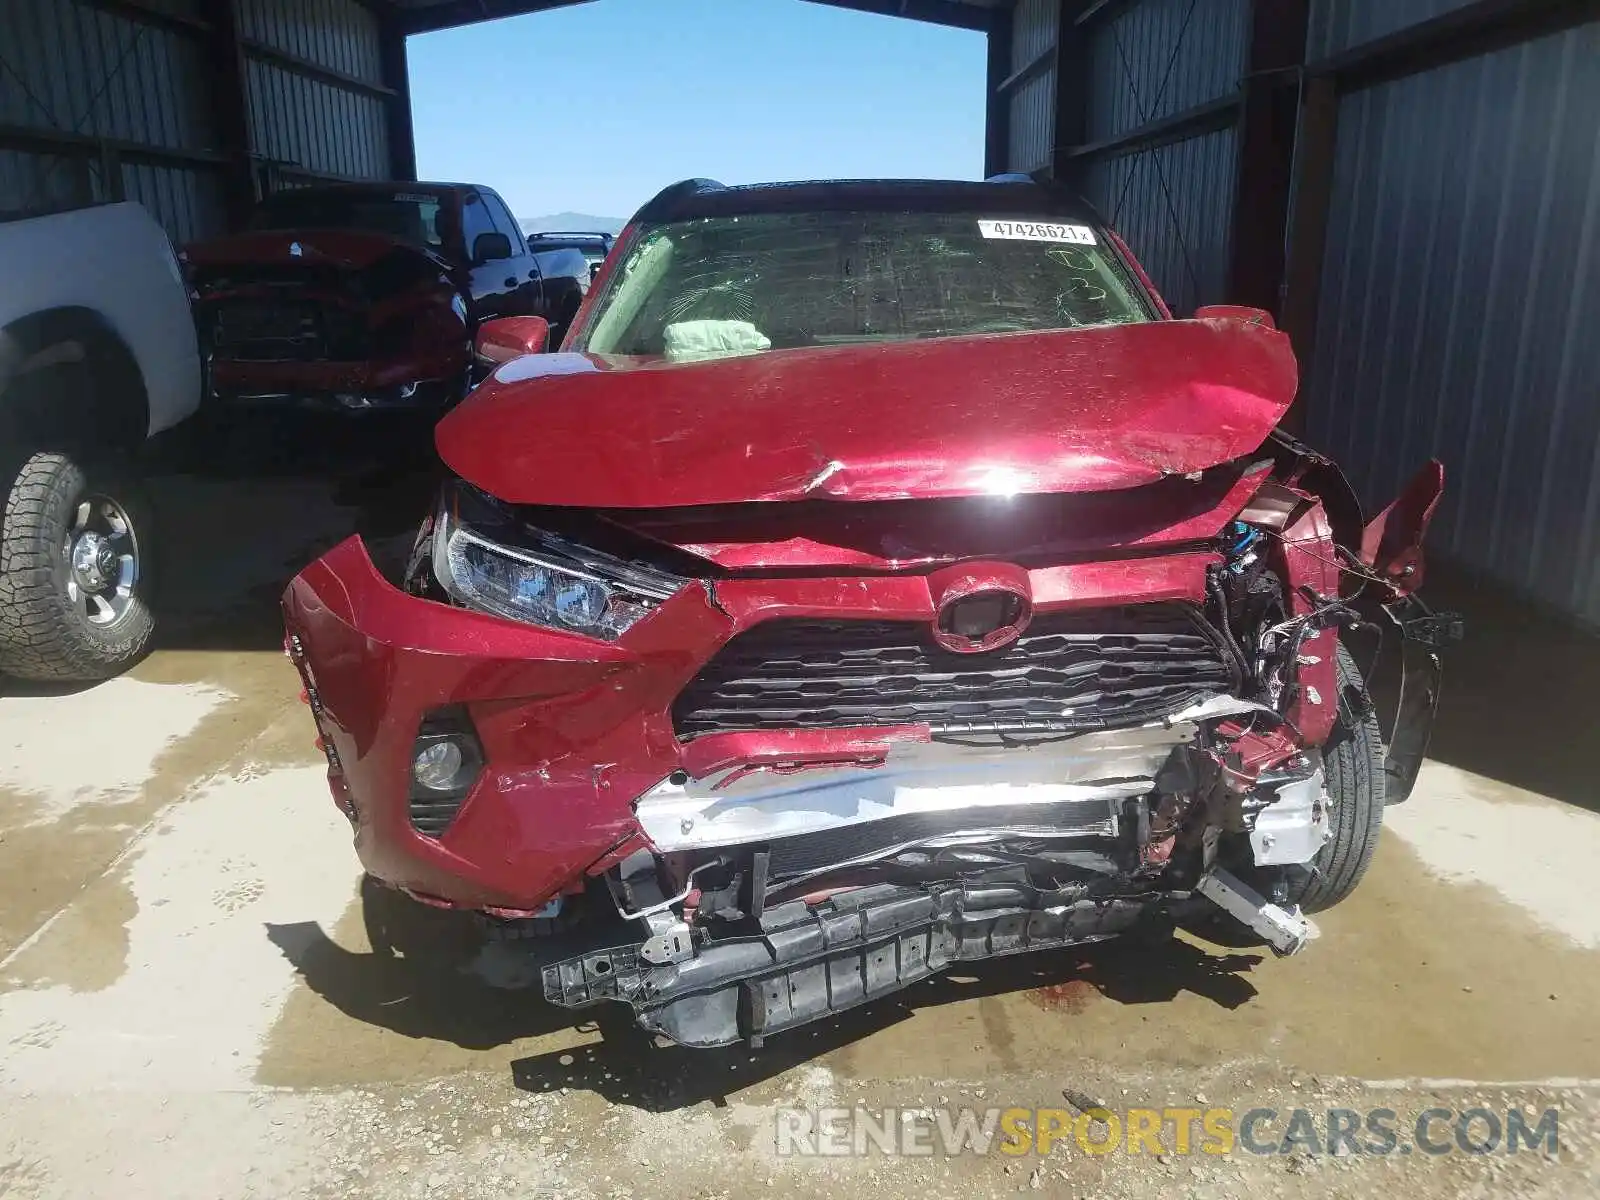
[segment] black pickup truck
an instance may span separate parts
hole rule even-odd
[[[473,340],[479,322],[500,316],[538,316],[550,323],[549,346],[558,345],[589,287],[590,267],[579,249],[531,247],[497,192],[477,184],[375,182],[309,187],[276,193],[260,202],[244,232],[188,246],[186,255],[213,395],[219,401],[280,401],[349,410],[396,407],[443,407],[461,398],[468,384]]]

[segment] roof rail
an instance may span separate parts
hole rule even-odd
[[[654,215],[664,211],[669,211],[676,202],[686,197],[710,192],[727,190],[726,186],[718,181],[706,178],[690,178],[671,185],[663,189],[640,209],[635,219],[644,220],[656,219]]]

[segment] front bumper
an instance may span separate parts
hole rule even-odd
[[[779,618],[933,621],[937,607],[926,576],[746,579],[689,585],[614,643],[547,630],[407,595],[381,577],[358,538],[351,538],[303,571],[285,593],[285,621],[329,754],[333,795],[357,826],[357,850],[369,873],[428,899],[511,912],[532,912],[635,850],[655,848],[635,805],[653,791],[743,768],[771,767],[775,773],[825,764],[854,764],[870,776],[894,744],[928,740],[928,728],[796,730],[714,733],[680,741],[673,725],[673,702],[724,644],[757,624]],[[1203,603],[1212,551],[1192,551],[1149,558],[1042,568],[1027,573],[1037,613],[1163,601]],[[426,718],[446,710],[464,710],[482,747],[484,765],[454,819],[435,837],[416,831],[407,806],[413,744]],[[1335,688],[1305,689],[1316,703],[1334,703]]]
[[[457,401],[466,393],[467,360],[460,353],[426,355],[385,362],[266,362],[217,359],[208,364],[208,399],[228,407],[292,407],[324,411],[437,410]]]

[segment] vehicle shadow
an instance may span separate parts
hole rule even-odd
[[[1460,611],[1466,616],[1466,640],[1446,652],[1441,704],[1428,754],[1432,759],[1484,777],[1594,811],[1600,811],[1600,790],[1594,786],[1593,736],[1600,723],[1600,697],[1593,682],[1600,677],[1600,638],[1513,594],[1510,590],[1449,563],[1430,562],[1425,597],[1434,609]]]
[[[563,1030],[598,1033],[601,1040],[582,1047],[530,1055],[512,1062],[513,1083],[526,1092],[589,1089],[616,1103],[664,1112],[708,1101],[721,1104],[732,1094],[911,1018],[920,1011],[1003,994],[1027,994],[1042,1009],[1072,1015],[1087,995],[1126,1005],[1167,1003],[1187,990],[1231,1011],[1249,1002],[1257,993],[1247,977],[1262,956],[1209,948],[1177,937],[1153,942],[1130,937],[1088,946],[959,966],[882,1000],[768,1039],[759,1051],[743,1044],[708,1050],[661,1045],[634,1025],[629,1008],[612,1002],[577,1011],[546,1004],[540,995],[538,965],[527,942],[486,941],[480,924],[469,914],[430,909],[375,885],[363,886],[363,915],[372,952],[356,952],[337,945],[316,923],[268,924],[266,934],[312,991],[350,1018],[409,1037],[445,1041],[467,1049],[484,1050]]]
[[[305,413],[247,413],[231,417],[225,426],[182,427],[152,452],[147,481],[161,544],[154,589],[158,649],[239,651],[277,649],[283,639],[278,600],[290,579],[312,559],[354,533],[366,539],[381,569],[395,574],[437,488],[440,471],[431,441],[431,421],[416,414],[377,414],[347,421]]]
[[[387,948],[363,953],[340,947],[317,923],[267,924],[266,935],[314,992],[349,1018],[411,1038],[442,1041],[473,1050],[487,1050],[526,1038],[581,1026],[585,1015],[543,1004],[533,993],[494,986],[470,972],[462,956],[451,951],[437,958],[418,953],[397,954]]]

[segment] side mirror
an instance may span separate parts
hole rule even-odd
[[[1195,310],[1194,318],[1198,320],[1217,319],[1241,321],[1263,325],[1269,328],[1276,328],[1275,321],[1271,313],[1263,309],[1245,306],[1219,304],[1202,306]]]
[[[481,265],[489,262],[510,258],[512,253],[511,242],[507,235],[497,232],[489,232],[478,235],[473,244],[472,256],[474,265]]]
[[[595,262],[590,264],[589,269],[589,277],[591,282],[596,279],[602,268],[604,262]]]
[[[513,316],[484,321],[479,327],[474,346],[475,356],[483,363],[493,367],[524,355],[544,353],[548,345],[550,326],[546,318],[535,316]]]

